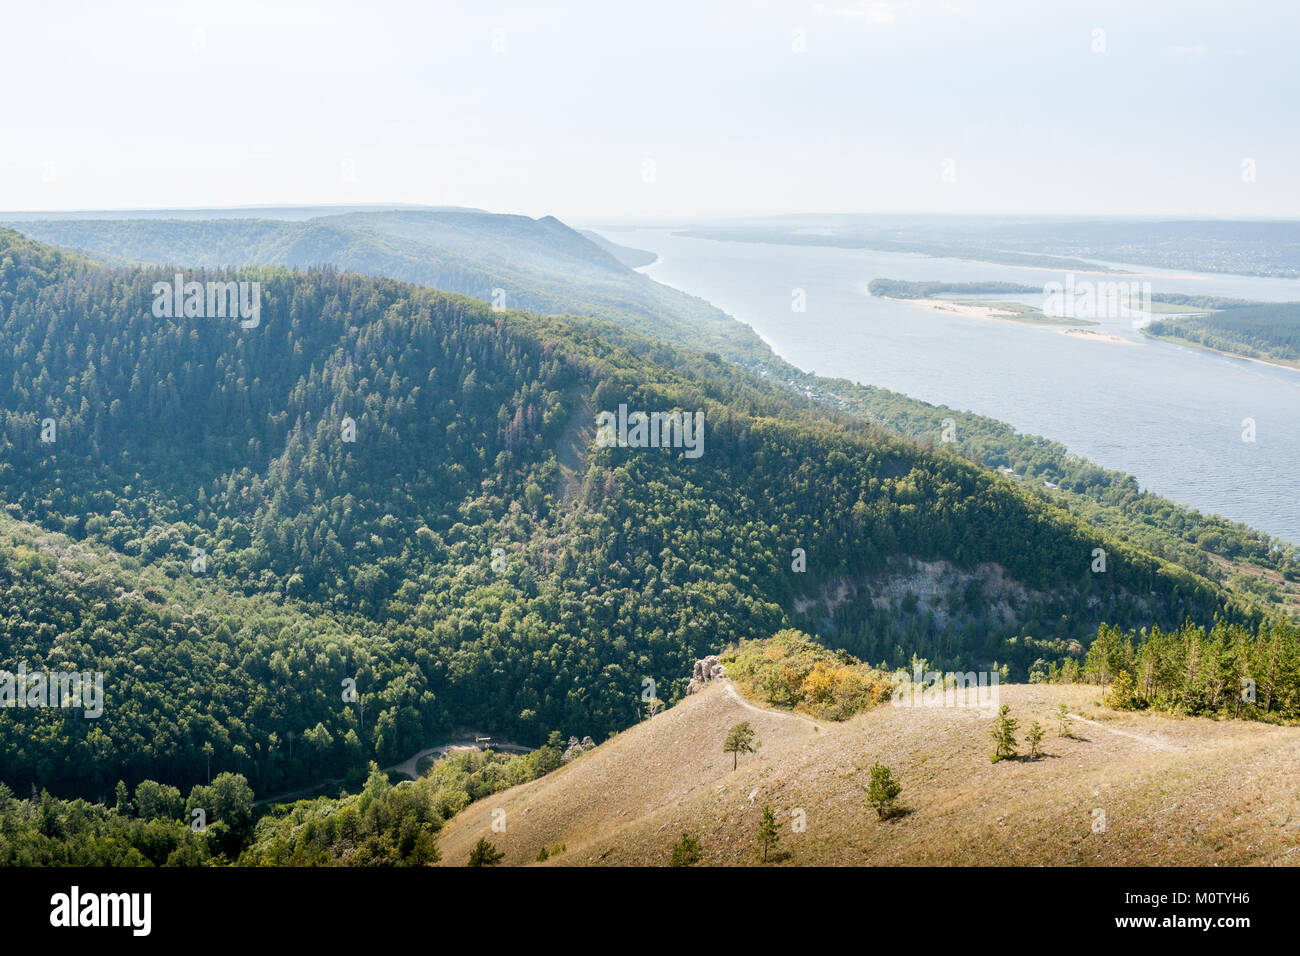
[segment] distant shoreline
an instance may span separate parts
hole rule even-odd
[[[893,248],[871,245],[852,245],[829,242],[812,243],[795,241],[792,237],[770,238],[744,238],[701,234],[691,230],[675,230],[671,235],[707,241],[742,243],[763,245],[826,248],[871,251],[885,254],[914,255],[930,258],[1018,269],[1025,269],[1070,274],[1106,276],[1121,276],[1131,279],[1158,279],[1196,281],[1209,281],[1219,274],[1150,273],[1136,272],[1124,269],[1089,268],[1066,265],[1042,265],[1003,261],[995,259],[945,254],[938,252]]]
[[[1156,341],[1163,341],[1220,355],[1293,371],[1300,371],[1300,362],[1290,361],[1282,359],[1253,356],[1208,346],[1179,336],[1155,335],[1142,328],[1140,332],[1149,339]]]

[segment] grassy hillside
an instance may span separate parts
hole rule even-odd
[[[1050,730],[1041,759],[991,762],[990,719],[968,708],[879,706],[840,724],[756,710],[727,684],[717,684],[627,731],[540,780],[509,790],[471,806],[451,822],[438,839],[444,865],[463,865],[476,840],[487,837],[504,855],[503,865],[533,864],[541,847],[562,844],[567,848],[551,865],[666,865],[683,831],[699,839],[705,865],[754,865],[761,808],[770,805],[780,826],[775,865],[1296,865],[1296,820],[1300,818],[1300,728],[1116,712],[1097,704],[1098,690],[1085,686],[1013,685],[1000,687],[1000,699],[1025,728],[1035,719]],[[907,812],[885,821],[865,804],[869,769],[877,760],[890,768],[903,789],[899,799]],[[729,726],[748,720],[762,745],[732,770],[732,757],[720,750]],[[1062,703],[1075,715],[1072,739],[1058,737],[1052,717]],[[505,811],[506,832],[491,831],[493,813]],[[807,828],[795,832],[799,810]]]

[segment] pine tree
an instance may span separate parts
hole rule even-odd
[[[1015,735],[1019,720],[1009,717],[1009,704],[1001,706],[993,728],[990,733],[995,743],[995,754],[991,757],[992,763],[1017,756],[1017,741]]]
[[[1114,675],[1110,692],[1105,697],[1106,702],[1111,706],[1120,709],[1132,709],[1136,704],[1134,697],[1134,680],[1127,670],[1120,670]]]
[[[877,811],[879,818],[886,819],[897,811],[896,800],[902,789],[900,784],[892,777],[892,770],[876,761],[870,769],[870,782],[868,786],[868,804]]]
[[[1057,714],[1055,715],[1058,722],[1058,736],[1065,738],[1073,738],[1072,721],[1067,705],[1063,703],[1059,707]]]
[[[126,785],[123,781],[119,780],[116,785],[115,792],[115,808],[117,813],[124,816],[130,816],[132,812],[132,807],[128,792]]]
[[[1045,731],[1036,720],[1031,725],[1027,732],[1027,737],[1030,747],[1030,751],[1029,755],[1031,759],[1036,759],[1040,756],[1039,747],[1045,735]]]
[[[467,865],[469,867],[497,866],[504,857],[504,852],[498,850],[485,838],[481,838],[472,850]]]
[[[737,767],[739,753],[754,753],[760,743],[753,740],[755,733],[748,722],[741,722],[730,729],[723,745],[723,753],[733,753],[733,771]]]

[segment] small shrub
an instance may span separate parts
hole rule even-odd
[[[670,862],[670,866],[677,867],[687,867],[698,863],[702,858],[702,850],[699,841],[688,833],[683,832],[681,838],[673,848]]]

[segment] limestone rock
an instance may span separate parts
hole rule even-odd
[[[687,687],[687,695],[698,692],[713,681],[725,677],[725,667],[719,661],[717,655],[710,655],[696,662],[692,678]]]
[[[584,736],[580,742],[576,736],[571,736],[568,741],[567,748],[564,752],[561,759],[562,763],[566,764],[573,759],[586,751],[594,748],[596,744],[590,736]]]

